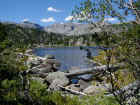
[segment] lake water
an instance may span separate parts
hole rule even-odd
[[[38,56],[44,57],[46,55],[54,55],[56,59],[60,62],[61,62],[61,70],[63,71],[76,68],[87,68],[95,66],[92,64],[94,63],[89,63],[87,58],[86,55],[87,57],[87,52],[84,50],[80,50],[80,47],[63,47],[61,48],[40,48],[34,49],[34,54],[36,54]],[[97,56],[98,54],[98,48],[96,47],[88,47],[92,53],[92,56]]]

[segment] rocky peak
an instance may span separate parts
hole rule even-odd
[[[89,34],[94,32],[97,31],[97,32],[101,30],[98,28],[93,28],[90,24],[86,24],[72,23],[64,23],[62,24],[54,24],[50,26],[44,28],[44,30],[48,32],[52,32],[62,34],[69,35],[67,36],[72,35],[79,35],[88,34],[89,32]]]
[[[24,21],[24,22],[17,24],[20,26],[26,28],[30,28],[39,29],[43,30],[44,28],[38,24],[28,21]]]

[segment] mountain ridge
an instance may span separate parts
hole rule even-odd
[[[53,33],[60,34],[68,36],[77,35],[75,36],[81,35],[92,34],[96,32],[99,33],[97,32],[102,32],[102,29],[98,27],[93,26],[95,25],[90,24],[74,23],[69,22],[67,23],[58,23],[54,24],[44,27],[38,24],[32,22],[26,21],[20,23],[8,22],[2,22],[5,24],[14,24],[21,27],[25,28],[29,28],[38,29],[49,33]],[[106,24],[105,26],[106,30],[110,31],[108,30],[113,29],[112,24]],[[115,32],[119,32],[121,29],[122,28],[115,29],[115,27],[113,31]],[[117,25],[119,25],[118,23]]]
[[[54,24],[50,26],[44,28],[45,31],[50,32],[58,33],[68,35],[68,36],[73,35],[78,35],[89,34],[95,32],[97,32],[102,31],[98,28],[94,29],[91,30],[91,27],[93,27],[89,24],[84,24],[70,23],[58,24],[60,23],[56,24]]]

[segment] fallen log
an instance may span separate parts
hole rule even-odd
[[[64,90],[76,95],[81,95],[86,96],[88,95],[82,92],[77,91],[70,89],[67,88],[62,86],[58,85],[58,87]]]
[[[67,77],[71,77],[76,76],[87,74],[96,74],[94,75],[99,74],[105,72],[106,72],[108,67],[106,66],[108,65],[103,65],[101,66],[96,66],[92,68],[81,69],[79,70],[74,70],[74,71],[69,73],[65,73]],[[124,68],[124,64],[119,64],[115,65],[110,65],[109,67],[112,72],[117,70],[118,69],[122,68],[123,66]]]
[[[80,69],[75,70],[69,73],[65,73],[65,75],[69,78],[70,78],[81,75],[88,74],[100,75],[102,73],[107,71],[107,65],[104,65],[100,66],[96,66],[92,68]],[[34,74],[33,72],[37,72],[35,74],[43,75],[42,76],[44,77],[48,75],[48,73],[44,73],[38,72],[41,70],[37,67],[41,67],[39,66],[35,67],[31,69],[29,69],[25,72],[27,73],[31,73],[32,74],[33,73]],[[121,68],[124,67],[124,64],[117,64],[115,65],[110,65],[109,67],[111,71],[116,71],[116,70]]]

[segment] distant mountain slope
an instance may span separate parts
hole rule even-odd
[[[45,31],[50,32],[58,33],[68,35],[68,36],[71,35],[78,35],[89,34],[95,32],[99,32],[102,30],[99,28],[92,28],[92,26],[88,24],[84,24],[72,23],[65,23],[63,24],[54,24],[50,26],[44,28]]]
[[[71,23],[65,23],[61,24],[57,23],[59,24],[54,24],[50,26],[44,28],[44,29],[46,32],[50,32],[62,34],[69,36],[74,35],[78,36],[76,35],[81,35],[94,34],[96,31],[97,33],[100,32],[104,31],[101,29],[102,28],[96,27],[93,25],[89,24],[85,24]],[[104,29],[107,31],[111,31],[115,33],[117,33],[125,30],[122,29],[122,24],[112,24],[114,25],[107,23],[105,23]],[[132,24],[127,23],[127,26],[132,26]]]
[[[10,22],[0,22],[6,25],[10,25],[11,24],[19,26],[25,28],[30,28],[37,29],[44,30],[44,27],[43,27],[38,24],[28,21],[25,21],[20,23]]]
[[[90,24],[86,24],[74,23],[63,23],[63,24],[61,23],[55,24],[45,27],[43,27],[38,24],[27,21],[20,23],[6,22],[2,23],[5,24],[12,24],[25,28],[29,28],[41,30],[49,33],[53,33],[58,34],[65,35],[69,36],[74,35],[76,36],[81,35],[94,34],[96,32],[100,32],[104,31],[100,28],[98,28]],[[105,28],[105,30],[110,31],[112,30],[112,32],[117,33],[123,31],[122,29],[122,25],[120,24],[114,24],[114,25],[106,23]],[[127,27],[130,26],[130,27],[133,25],[128,23]]]
[[[38,24],[27,21],[25,21],[19,24],[18,25],[25,28],[31,28],[43,30],[45,28],[43,27]]]

